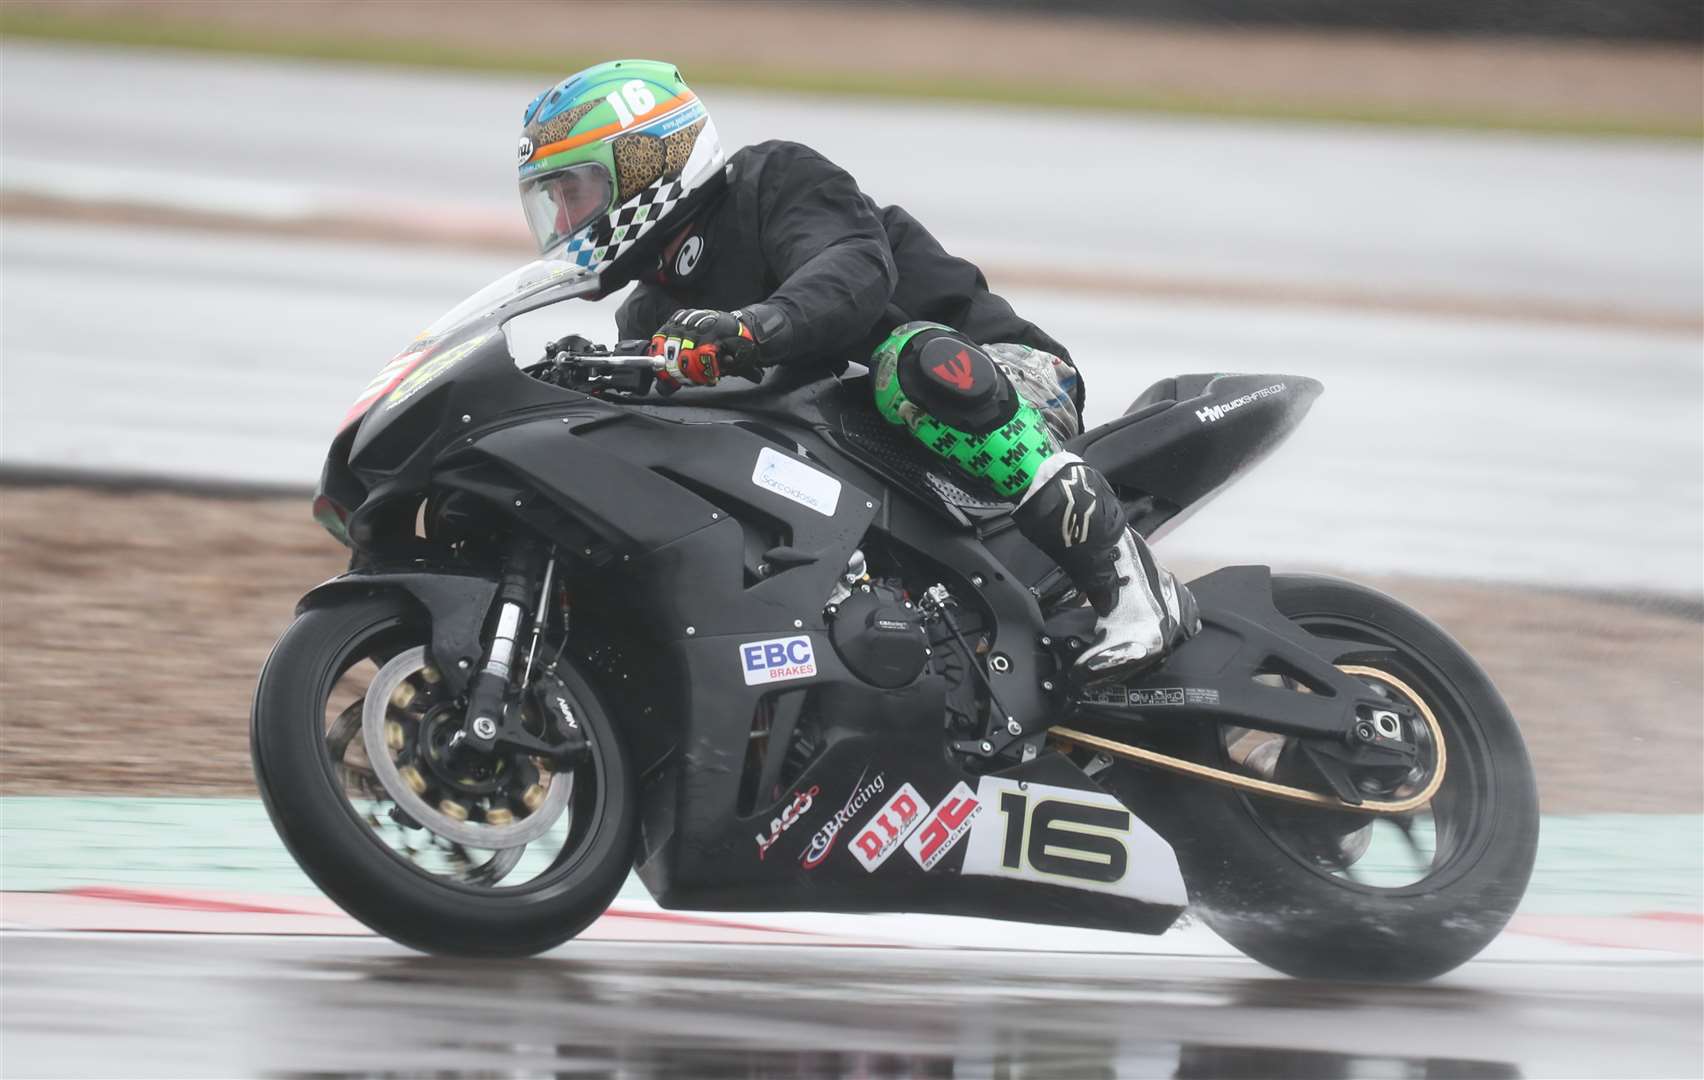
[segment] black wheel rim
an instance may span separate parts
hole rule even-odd
[[[1244,793],[1237,796],[1254,824],[1298,866],[1338,887],[1368,894],[1398,897],[1434,892],[1465,874],[1477,863],[1490,841],[1496,813],[1494,777],[1488,744],[1482,726],[1461,692],[1425,654],[1403,638],[1379,626],[1337,613],[1289,614],[1296,623],[1312,633],[1366,649],[1349,651],[1338,663],[1381,670],[1413,690],[1435,714],[1443,734],[1446,757],[1444,779],[1428,805],[1410,814],[1386,819],[1295,806]],[[1408,848],[1411,880],[1397,881],[1400,874],[1386,870],[1383,852],[1370,862],[1364,854],[1345,867],[1335,867],[1322,860],[1317,835],[1309,836],[1307,822],[1323,815],[1338,823],[1361,819],[1377,834],[1381,829],[1394,848]],[[1222,736],[1218,741],[1226,765],[1236,769]]]
[[[476,874],[467,881],[432,872],[386,841],[361,807],[352,802],[346,787],[347,760],[334,760],[328,738],[337,715],[364,696],[370,676],[389,659],[422,643],[420,633],[396,617],[371,625],[349,638],[334,663],[326,669],[317,691],[320,759],[325,777],[350,822],[384,857],[433,885],[469,895],[545,898],[570,888],[608,823],[607,786],[602,782],[606,758],[599,736],[602,732],[588,731],[589,759],[574,769],[574,788],[567,812],[551,833],[530,845],[521,865],[503,879],[511,884],[485,882]],[[350,685],[350,676],[364,664],[374,669]],[[578,693],[571,702],[583,715],[587,710]],[[547,843],[550,850],[541,858],[531,850]],[[359,747],[358,734],[352,742]]]

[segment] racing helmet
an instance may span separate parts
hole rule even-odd
[[[598,278],[602,294],[628,282],[660,250],[670,231],[657,227],[667,220],[683,222],[723,175],[726,161],[708,112],[672,64],[647,60],[620,60],[600,64],[577,73],[536,97],[526,108],[518,150],[519,189],[525,215],[542,257],[563,260]]]

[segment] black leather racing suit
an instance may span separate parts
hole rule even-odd
[[[724,188],[696,212],[684,237],[672,243],[616,314],[622,339],[648,339],[676,308],[741,310],[754,330],[766,362],[824,365],[825,373],[843,371],[849,361],[867,362],[873,348],[897,325],[918,320],[943,323],[975,342],[1013,342],[1069,359],[1065,348],[988,289],[984,275],[972,262],[949,254],[917,220],[898,206],[881,207],[858,187],[852,176],[809,147],[786,141],[770,141],[741,149],[730,156]]]
[[[668,241],[656,266],[617,312],[621,338],[647,339],[680,307],[741,312],[767,363],[822,365],[824,374],[841,372],[851,361],[866,362],[894,329],[918,321],[941,323],[957,332],[899,352],[891,361],[904,395],[922,410],[905,421],[932,451],[962,466],[992,456],[991,447],[1024,454],[1040,414],[1021,404],[1009,376],[978,347],[989,342],[1033,349],[1070,363],[1066,349],[992,293],[976,265],[947,253],[919,222],[899,207],[880,207],[841,169],[807,146],[775,140],[743,149],[731,156],[723,186],[696,211],[685,231]],[[1047,456],[1036,452],[1003,493],[1019,501],[1013,518],[1021,532],[1065,569],[1100,615],[1095,641],[1078,659],[1075,670],[1100,678],[1161,657],[1179,635],[1194,631],[1193,601],[1127,526],[1124,509],[1106,479],[1075,455],[1049,443]],[[915,423],[919,416],[941,422],[950,447]],[[1069,380],[1080,418],[1083,380]]]

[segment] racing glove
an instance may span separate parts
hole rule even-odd
[[[713,386],[725,375],[739,375],[757,383],[763,375],[758,360],[759,347],[755,337],[738,312],[730,313],[704,309],[679,309],[652,336],[649,352],[654,356],[662,356],[666,362],[657,377],[659,387],[667,394],[685,385]]]

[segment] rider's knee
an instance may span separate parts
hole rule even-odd
[[[983,348],[947,327],[932,323],[909,323],[896,328],[874,353],[877,405],[890,421],[914,426],[917,414],[929,415],[948,427],[972,436],[985,435],[1012,421],[1022,403],[1009,378]]]

